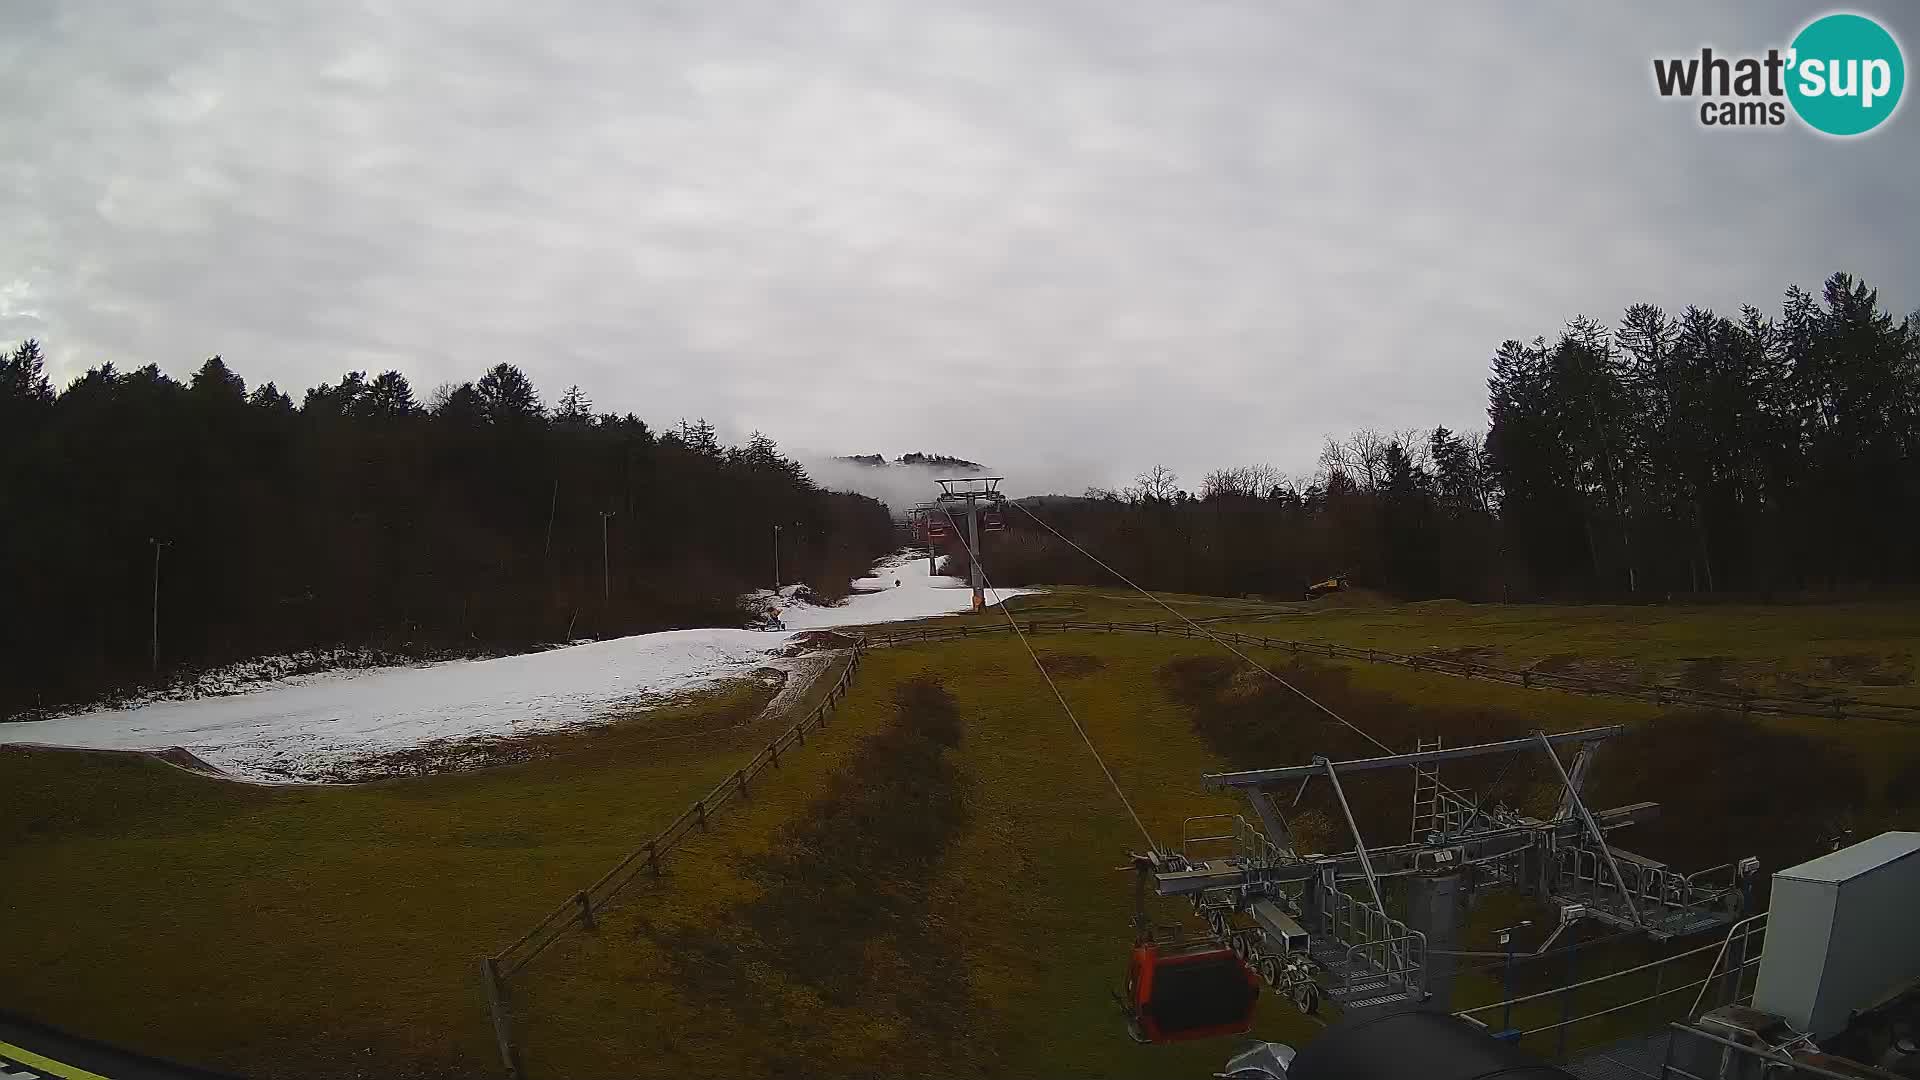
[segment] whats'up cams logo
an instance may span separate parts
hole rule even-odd
[[[1764,56],[1720,56],[1707,46],[1696,56],[1653,59],[1654,82],[1661,97],[1699,98],[1698,121],[1708,127],[1780,126],[1787,123],[1789,105],[1802,122],[1829,136],[1855,136],[1870,132],[1890,118],[1898,106],[1904,85],[1904,61],[1898,41],[1876,21],[1856,13],[1835,13],[1818,18],[1801,29],[1786,49],[1769,48]]]

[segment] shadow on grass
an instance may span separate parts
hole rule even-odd
[[[991,1052],[968,1042],[980,1019],[959,941],[934,916],[931,888],[942,862],[968,821],[967,779],[947,753],[960,743],[962,726],[954,698],[936,678],[923,677],[902,683],[895,691],[893,721],[859,748],[803,816],[785,827],[771,849],[748,870],[761,895],[715,915],[701,933],[662,943],[686,991],[734,1014],[743,1026],[779,1029],[780,1036],[765,1040],[764,1066],[771,1075],[954,1074],[990,1071]],[[868,1063],[850,1055],[837,1029],[850,1015],[883,1019],[885,1049]]]
[[[1690,871],[1753,854],[1768,873],[1829,851],[1831,843],[1866,806],[1866,780],[1856,755],[1845,747],[1807,735],[1777,729],[1731,714],[1689,710],[1668,715],[1634,729],[1605,748],[1590,783],[1594,800],[1610,804],[1652,799],[1663,804],[1660,820],[1635,830],[1624,846]]]

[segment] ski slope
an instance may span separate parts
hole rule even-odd
[[[107,749],[159,750],[177,746],[236,776],[258,781],[322,781],[364,774],[366,763],[419,747],[511,738],[604,721],[614,714],[694,691],[767,667],[793,670],[793,640],[803,631],[915,619],[968,610],[971,593],[956,579],[927,574],[926,560],[897,555],[882,561],[843,604],[821,608],[767,592],[745,598],[750,605],[774,608],[785,629],[772,631],[720,628],[666,631],[496,658],[345,671],[286,678],[231,695],[164,701],[0,726],[0,742]]]
[[[852,581],[853,594],[840,605],[828,607],[808,605],[794,600],[795,587],[784,588],[777,600],[770,590],[750,595],[748,603],[767,608],[787,630],[813,630],[911,620],[971,610],[971,593],[967,583],[957,578],[929,574],[928,559],[901,553],[878,562],[869,576]],[[1003,589],[988,591],[989,606],[1033,590]]]

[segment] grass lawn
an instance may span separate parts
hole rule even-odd
[[[486,1071],[492,1056],[477,960],[512,938],[752,755],[787,719],[752,721],[773,693],[765,683],[745,682],[649,717],[671,731],[704,719],[720,729],[703,736],[658,738],[648,719],[576,733],[535,761],[465,773],[345,787],[267,787],[207,778],[138,756],[0,747],[0,919],[7,955],[0,969],[0,1004],[70,1030],[169,1057],[265,1077],[470,1076]]]
[[[1451,600],[1380,607],[1326,607],[1225,624],[1244,632],[1417,654],[1431,649],[1456,650],[1466,659],[1513,668],[1536,667],[1590,675],[1665,682],[1707,689],[1798,696],[1842,695],[1870,700],[1919,704],[1920,609],[1910,605],[1754,606],[1618,606],[1470,605]]]
[[[671,858],[666,878],[640,878],[590,933],[570,932],[510,983],[511,1006],[531,1077],[900,1073],[1203,1076],[1222,1065],[1228,1042],[1149,1049],[1127,1041],[1112,1002],[1130,940],[1131,878],[1118,869],[1142,841],[1015,638],[995,636],[871,652],[832,726]],[[10,955],[0,970],[0,1005],[143,1050],[265,1077],[470,1076],[496,1072],[477,962],[600,873],[763,745],[785,717],[738,726],[766,700],[766,685],[745,683],[668,716],[574,734],[526,764],[347,788],[272,788],[224,783],[131,756],[0,750],[0,921]],[[1517,657],[1575,652],[1639,664],[1699,653],[1791,664],[1813,640],[1828,654],[1912,649],[1911,619],[1887,612],[1769,609],[1801,629],[1761,631],[1765,616],[1740,610],[1470,608],[1453,614],[1411,606],[1275,618],[1243,630],[1397,649],[1491,643]],[[1240,807],[1201,790],[1200,776],[1229,762],[1168,684],[1171,660],[1220,655],[1206,642],[1131,634],[1043,633],[1036,640],[1075,712],[1161,845],[1177,844],[1184,817]],[[1658,730],[1653,706],[1509,687],[1380,665],[1333,665],[1361,696],[1453,718],[1484,711],[1525,727],[1560,729],[1623,721]],[[1859,762],[1875,822],[1901,820],[1888,779],[1920,757],[1920,728],[1868,722],[1766,720],[1747,730],[1755,748],[1798,734]],[[1034,619],[1163,620],[1147,602],[1078,588],[1014,602]],[[952,700],[960,732],[951,746],[900,742],[921,724],[895,696],[931,676]],[[1275,999],[1263,1001],[1256,1036],[1299,1042],[1316,1028]],[[1274,611],[1275,605],[1176,597],[1193,616]],[[1595,781],[1642,772],[1626,752],[1603,759]],[[1716,755],[1737,785],[1745,746],[1682,750]],[[921,850],[902,848],[899,830],[925,823]],[[1474,995],[1497,991],[1497,972],[1471,975]],[[1769,794],[1750,813],[1776,813]]]

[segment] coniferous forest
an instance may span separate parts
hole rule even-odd
[[[1533,600],[1787,599],[1799,594],[1871,595],[1920,578],[1920,313],[1897,319],[1868,285],[1837,273],[1817,297],[1791,287],[1777,315],[1748,306],[1732,317],[1689,306],[1677,315],[1646,304],[1629,308],[1614,327],[1577,317],[1555,338],[1505,341],[1491,356],[1487,430],[1463,435],[1442,428],[1330,438],[1313,473],[1293,478],[1266,464],[1213,470],[1191,491],[1169,470],[1155,466],[1123,491],[1089,490],[1084,498],[1035,501],[1033,511],[1149,589],[1298,597],[1306,584],[1336,573],[1398,597]],[[1112,582],[1111,578],[1048,534],[1007,533],[988,565],[1002,582]]]
[[[270,383],[251,388],[217,356],[182,384],[151,365],[125,372],[103,363],[56,393],[30,341],[0,355],[0,643],[11,676],[0,682],[0,713],[60,704],[191,668],[302,648],[367,645],[403,654],[494,651],[575,637],[739,621],[733,598],[772,579],[772,526],[780,524],[783,576],[833,597],[894,541],[884,506],[866,497],[821,490],[765,436],[727,448],[703,422],[659,433],[632,415],[599,414],[577,386],[548,406],[521,370],[506,364],[420,399],[401,373],[352,374],[293,399]],[[1034,511],[1149,589],[1296,597],[1308,582],[1336,573],[1393,596],[1504,600],[1784,599],[1912,585],[1920,550],[1920,316],[1894,317],[1868,285],[1839,274],[1816,296],[1790,288],[1778,314],[1630,307],[1613,327],[1577,317],[1554,339],[1508,340],[1492,353],[1485,434],[1430,429],[1329,438],[1314,472],[1292,476],[1266,464],[1214,469],[1190,491],[1171,470],[1154,466],[1124,490],[1031,501]],[[992,535],[989,568],[999,583],[1114,583],[1078,554],[1012,511],[1009,531]],[[151,656],[156,554],[160,651]]]
[[[104,363],[55,393],[36,342],[0,354],[0,642],[9,676],[0,680],[0,714],[64,704],[191,669],[293,650],[348,645],[408,656],[495,652],[576,637],[741,622],[735,596],[773,582],[774,525],[779,524],[782,578],[836,596],[894,541],[885,506],[862,496],[822,491],[765,436],[728,448],[703,421],[659,433],[632,415],[597,414],[585,394],[572,387],[549,408],[521,370],[502,363],[475,382],[440,388],[421,399],[401,373],[352,374],[294,400],[270,383],[252,387],[216,356],[183,384],[151,365],[124,372]],[[155,556],[158,560],[158,658],[152,656]]]

